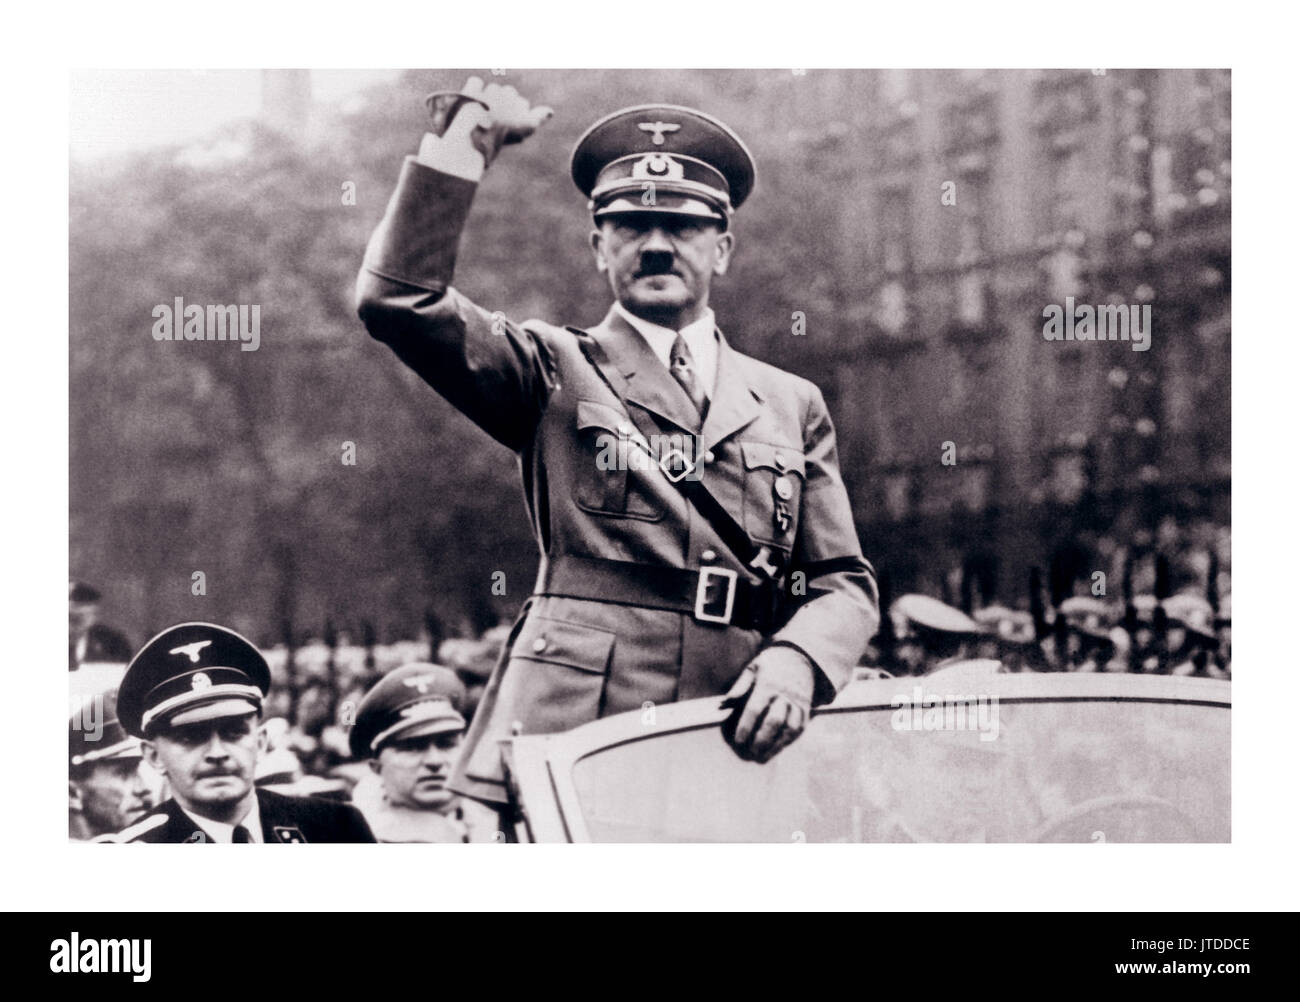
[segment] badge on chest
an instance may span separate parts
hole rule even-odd
[[[775,478],[773,486],[774,512],[774,523],[778,534],[783,534],[789,531],[792,521],[792,513],[789,502],[794,495],[794,487],[788,475],[783,474]]]

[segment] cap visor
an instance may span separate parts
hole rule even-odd
[[[651,204],[644,204],[640,196],[618,197],[604,203],[594,210],[593,215],[596,219],[612,215],[654,213],[668,215],[682,215],[722,222],[726,221],[725,215],[703,200],[660,192]]]
[[[124,740],[107,747],[72,756],[70,762],[74,766],[104,761],[111,761],[133,759],[140,760],[143,756],[140,740],[133,737],[129,737]]]
[[[458,714],[453,714],[414,722],[408,727],[394,730],[383,738],[381,745],[390,743],[396,740],[406,740],[429,735],[462,731],[466,726],[465,719]]]
[[[178,726],[227,717],[237,717],[257,713],[261,708],[249,699],[238,697],[229,697],[182,709],[167,717],[161,722],[168,726]]]

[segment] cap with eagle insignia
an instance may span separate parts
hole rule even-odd
[[[460,711],[464,704],[465,688],[453,670],[444,666],[426,663],[412,663],[397,668],[387,674],[365,695],[357,709],[355,722],[349,735],[350,748],[357,758],[367,758],[377,753],[385,742],[399,737],[405,738],[464,730],[466,722]]]
[[[140,741],[126,733],[119,721],[116,695],[112,691],[87,697],[69,722],[69,764],[74,769],[101,761],[121,759],[139,759],[142,755]]]
[[[745,201],[755,185],[756,170],[752,155],[737,135],[723,123],[700,111],[679,106],[652,104],[622,109],[599,120],[578,140],[572,155],[571,174],[576,186],[590,199],[589,206],[595,217],[617,213],[650,212],[681,214],[718,220],[726,227],[733,211]]]
[[[118,718],[126,732],[144,739],[162,723],[171,726],[261,711],[263,698],[270,689],[270,672],[266,660],[252,643],[231,629],[205,622],[190,622],[172,626],[148,641],[130,662],[118,691]]]

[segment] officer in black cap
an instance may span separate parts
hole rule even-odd
[[[467,724],[461,711],[465,706],[466,688],[451,668],[427,663],[412,663],[393,670],[377,683],[361,701],[348,739],[354,757],[369,760],[374,782],[363,779],[353,791],[353,798],[380,842],[470,842],[463,803],[447,786]]]
[[[69,792],[70,838],[77,841],[87,841],[119,830],[141,819],[152,807],[149,787],[140,771],[142,753],[140,741],[125,732],[118,719],[114,692],[86,696],[69,720]]]
[[[118,693],[118,717],[126,732],[142,740],[146,761],[167,778],[173,798],[111,839],[118,842],[222,843],[373,842],[374,838],[360,813],[350,806],[323,800],[288,797],[253,786],[258,756],[265,748],[265,737],[259,725],[264,699],[270,687],[270,669],[260,652],[240,634],[212,623],[192,622],[172,626],[149,641],[129,664]]]
[[[732,348],[709,306],[712,282],[729,271],[735,244],[733,217],[755,188],[755,162],[736,132],[709,114],[672,104],[641,104],[604,116],[577,138],[569,169],[595,224],[589,239],[595,266],[608,280],[614,301],[601,323],[584,328],[511,318],[472,301],[452,285],[458,245],[479,181],[504,145],[528,138],[551,114],[508,87],[471,78],[462,92],[430,95],[434,126],[405,164],[385,215],[372,237],[357,283],[357,309],[368,331],[495,440],[518,454],[533,529],[544,555],[534,590],[470,726],[451,786],[457,791],[498,805],[509,802],[499,746],[513,735],[557,732],[651,703],[724,696],[734,710],[724,735],[742,759],[764,763],[799,736],[816,706],[827,703],[847,684],[880,619],[874,571],[863,558],[838,461],[832,419],[818,386]]]

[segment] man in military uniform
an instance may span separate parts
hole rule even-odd
[[[586,330],[531,320],[519,323],[470,301],[451,285],[457,248],[478,180],[504,144],[523,140],[550,116],[508,88],[471,80],[460,95],[433,95],[434,129],[403,166],[398,186],[367,250],[357,285],[358,310],[368,330],[493,438],[518,454],[532,526],[543,555],[538,577],[469,731],[451,788],[489,802],[507,801],[498,742],[514,733],[550,733],[653,703],[729,694],[737,709],[726,735],[741,756],[762,763],[800,734],[814,705],[828,702],[848,680],[879,620],[874,573],[862,556],[839,467],[830,415],[816,385],[737,352],[717,327],[708,304],[711,281],[728,270],[734,245],[733,214],[754,188],[755,166],[742,141],[728,127],[699,111],[661,104],[624,109],[596,122],[576,144],[570,170],[594,217],[591,250],[617,301],[598,325]]]
[[[361,780],[352,796],[380,842],[471,842],[471,821],[482,820],[487,827],[484,840],[493,841],[496,819],[480,805],[469,804],[470,817],[466,819],[466,805],[448,787],[451,771],[459,754],[466,725],[462,712],[466,697],[465,687],[452,669],[437,664],[413,663],[392,670],[362,698],[348,739],[355,758],[369,760],[375,783]]]
[[[90,585],[79,581],[69,581],[69,671],[77,671],[83,664],[94,663],[123,664],[131,658],[131,645],[123,633],[98,621],[102,594]]]
[[[1171,675],[1224,678],[1225,674],[1213,659],[1219,643],[1215,612],[1209,601],[1196,594],[1179,593],[1163,601],[1168,621],[1166,644]]]
[[[930,596],[913,593],[900,596],[892,605],[890,611],[900,637],[905,637],[918,648],[912,673],[921,674],[969,661],[974,647],[983,636],[983,630],[975,620],[960,610]]]
[[[196,622],[175,625],[150,640],[129,664],[118,694],[118,713],[123,729],[142,740],[146,761],[167,778],[173,797],[144,818],[109,839],[116,842],[227,843],[371,842],[375,839],[356,808],[331,801],[285,796],[254,787],[255,766],[266,741],[258,722],[270,683],[269,665],[253,645],[234,631],[213,624]]]
[[[142,752],[139,740],[127,734],[117,718],[115,694],[109,692],[88,697],[69,720],[69,833],[72,840],[85,841],[117,831],[141,819],[150,810],[151,802],[149,787],[140,771]]]
[[[996,605],[975,611],[973,618],[988,634],[978,653],[978,657],[999,659],[1007,673],[1018,673],[1024,671],[1045,671],[1049,667],[1037,636],[1033,615],[1029,612]]]

